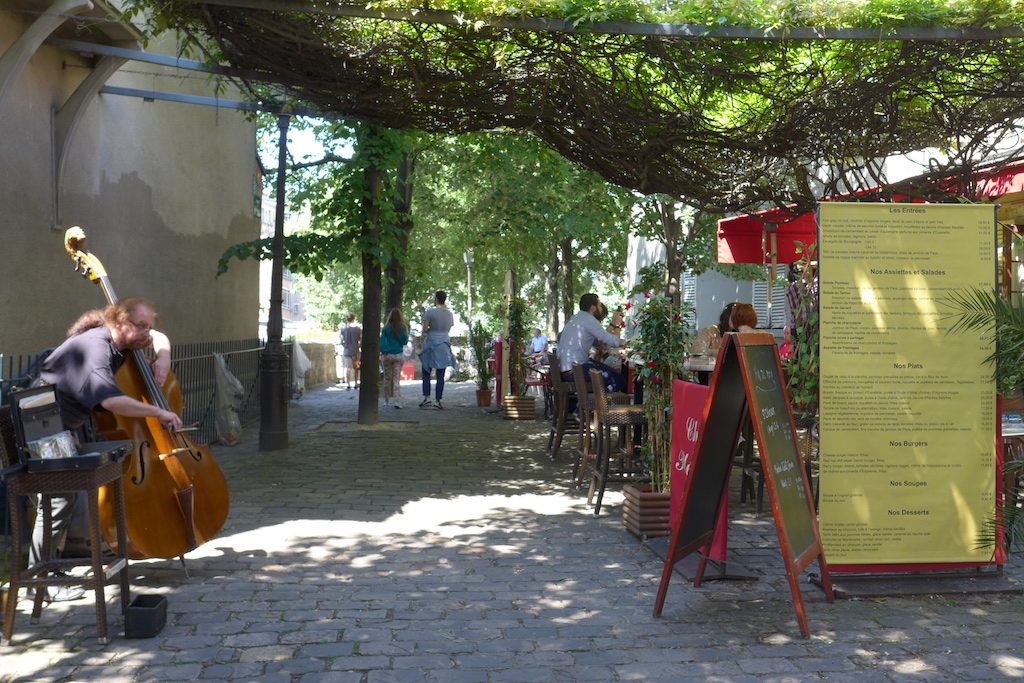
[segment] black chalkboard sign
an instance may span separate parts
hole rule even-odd
[[[819,543],[814,523],[815,514],[796,437],[792,413],[784,384],[777,351],[773,340],[771,345],[741,344],[738,349],[744,376],[749,383],[750,410],[769,493],[773,498],[773,511],[777,509],[777,520],[786,539],[787,552],[799,571],[807,564],[800,561],[808,551],[814,549]]]
[[[695,450],[699,454],[694,463],[683,498],[678,551],[684,556],[706,542],[713,534],[722,496],[727,489],[727,483],[747,403],[740,365],[735,358],[736,350],[731,344],[725,346],[716,364],[722,371],[714,373],[709,391],[714,400],[708,401],[701,432]]]
[[[798,581],[799,573],[816,558],[819,563],[822,587],[830,603],[835,597],[824,557],[809,488],[796,439],[795,427],[774,337],[768,333],[727,334],[720,348],[711,382],[704,418],[682,504],[682,514],[674,525],[655,603],[654,616],[661,614],[674,565],[692,552],[700,550],[702,555],[694,580],[694,586],[700,586],[732,462],[744,417],[749,413],[756,437],[799,627],[803,637],[808,638],[810,634]]]

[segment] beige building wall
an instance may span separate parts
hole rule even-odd
[[[259,237],[259,197],[254,125],[238,111],[101,94],[85,110],[68,148],[60,194],[60,222],[55,226],[51,110],[61,106],[92,69],[93,57],[42,46],[0,101],[0,279],[0,353],[31,352],[60,343],[69,324],[84,310],[105,304],[100,288],[75,273],[62,245],[65,226],[82,225],[88,237],[87,248],[104,264],[118,297],[138,295],[155,299],[161,314],[161,326],[175,342],[247,338],[258,333],[259,264],[233,261],[228,273],[216,279],[217,259],[230,245]],[[130,60],[107,81],[110,85],[212,96],[215,89],[207,74],[167,69]],[[11,9],[0,0],[0,56],[27,29],[35,15]],[[147,45],[147,51],[176,55],[173,37]],[[238,93],[229,87],[221,96],[238,99]]]

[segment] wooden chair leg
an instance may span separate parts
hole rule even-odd
[[[590,462],[591,479],[587,499],[587,505],[593,504],[593,499],[600,481],[602,467],[601,462],[603,457],[604,447],[603,434],[602,436],[600,425],[598,425],[595,434],[594,456]]]
[[[12,538],[13,544],[11,575],[4,614],[2,637],[2,645],[9,646],[11,641],[18,597],[20,590],[20,582],[23,563],[22,541],[21,534],[23,519],[21,513],[20,496],[10,495],[8,503],[10,518],[13,528]]]
[[[98,489],[88,490],[87,499],[89,513],[90,541],[91,549],[92,586],[95,597],[95,609],[97,624],[98,639],[101,644],[106,644],[108,637],[105,591],[105,572],[102,564],[99,522],[100,518],[98,496]]]
[[[575,490],[581,487],[587,466],[592,458],[591,428],[589,422],[580,417],[580,428],[577,452],[572,475],[572,486]]]
[[[553,462],[556,458],[557,454],[563,440],[566,427],[566,411],[567,397],[563,394],[561,398],[559,409],[557,415],[557,428],[554,435],[555,440],[549,456]]]
[[[610,464],[611,435],[608,428],[602,427],[602,437],[605,447],[599,457],[601,476],[595,504],[594,513],[595,518],[599,514],[609,474]]]
[[[554,412],[551,417],[551,424],[547,449],[548,456],[553,462],[560,446],[565,427],[564,416],[567,405],[567,395],[563,392],[558,392],[556,399],[556,404]]]

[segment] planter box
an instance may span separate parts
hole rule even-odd
[[[649,487],[632,484],[626,484],[623,489],[624,497],[623,510],[624,524],[629,531],[641,538],[650,538],[670,535],[670,494],[653,492]]]
[[[536,399],[531,396],[516,396],[506,395],[503,400],[503,404],[506,418],[510,419],[527,420],[534,420],[536,413],[535,409]]]
[[[482,407],[488,407],[491,405],[492,395],[492,389],[476,389],[476,396],[477,406]]]

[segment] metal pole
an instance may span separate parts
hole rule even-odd
[[[283,262],[283,240],[285,205],[285,181],[287,157],[287,134],[290,118],[290,113],[280,113],[278,119],[279,135],[279,158],[276,188],[276,205],[275,228],[272,245],[273,251],[270,302],[266,345],[261,356],[260,367],[260,380],[261,422],[259,440],[259,451],[281,450],[288,447],[287,419],[289,359],[282,346]]]

